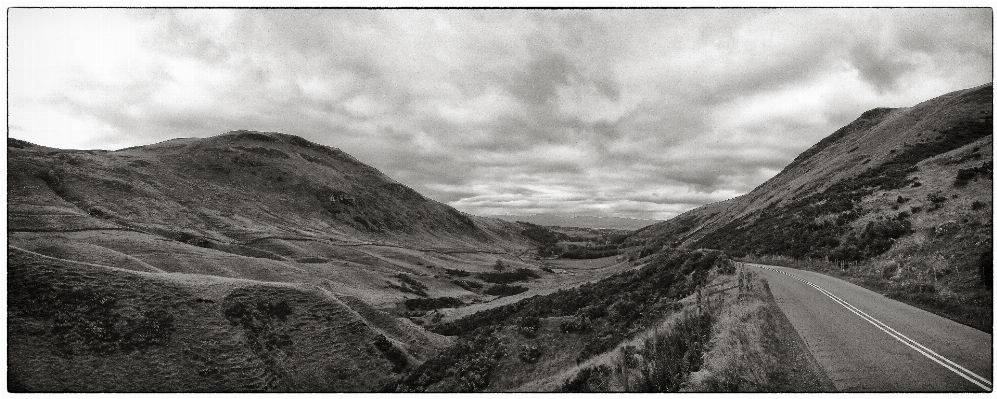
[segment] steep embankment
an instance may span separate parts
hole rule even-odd
[[[493,284],[482,281],[499,257],[511,268],[529,270],[527,281],[538,276],[538,266],[518,257],[533,247],[513,223],[467,215],[418,194],[341,151],[284,134],[240,131],[204,139],[182,139],[116,151],[58,150],[8,138],[8,367],[12,389],[34,391],[366,391],[377,387],[447,346],[451,340],[418,327],[427,310],[492,300],[507,293],[492,294]]]
[[[944,95],[909,108],[878,108],[869,111],[804,152],[776,176],[744,196],[698,208],[672,219],[641,230],[632,239],[653,246],[669,245],[723,249],[735,255],[775,255],[798,259],[825,259],[842,265],[860,265],[870,283],[901,297],[959,313],[961,308],[977,308],[964,315],[949,315],[986,329],[991,324],[989,282],[992,247],[993,89],[989,84]]]

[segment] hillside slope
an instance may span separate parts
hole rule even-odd
[[[846,267],[860,267],[868,277],[876,276],[885,290],[899,290],[897,296],[923,296],[919,299],[958,312],[957,308],[978,307],[960,320],[988,330],[992,322],[986,309],[991,309],[989,287],[991,265],[993,193],[993,84],[948,93],[910,108],[879,108],[868,111],[804,152],[776,176],[743,196],[691,210],[670,220],[641,229],[630,240],[647,245],[722,249],[736,255],[779,256],[796,259],[822,259]]]
[[[340,151],[284,134],[239,131],[203,139],[181,139],[115,151],[58,150],[8,138],[8,377],[16,391],[368,391],[431,356],[451,341],[417,325],[435,309],[495,300],[509,293],[491,293],[492,284],[485,282],[498,258],[511,268],[526,268],[524,279],[549,280],[554,274],[539,275],[537,262],[520,257],[534,248],[515,223],[467,215],[421,195]]]

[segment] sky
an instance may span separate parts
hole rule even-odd
[[[239,129],[288,133],[341,149],[428,197],[476,215],[562,214],[665,220],[696,207],[742,195],[776,174],[800,153],[872,107],[908,107],[939,95],[992,81],[993,33],[992,9],[751,9],[483,10],[65,9],[8,9],[8,136],[56,148],[112,150],[182,137],[208,137]]]

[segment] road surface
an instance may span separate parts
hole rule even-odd
[[[992,351],[992,335],[902,303],[842,280],[818,273],[774,266],[745,264],[767,280],[776,302],[798,332],[817,361],[823,368],[838,390],[846,392],[984,392],[993,390]]]

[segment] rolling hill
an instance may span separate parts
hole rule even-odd
[[[115,151],[59,150],[8,138],[8,378],[14,391],[370,391],[449,344],[450,339],[430,332],[416,324],[434,309],[490,301],[513,293],[494,291],[488,280],[498,258],[511,268],[526,269],[525,280],[547,281],[556,274],[538,274],[538,264],[520,256],[534,248],[515,223],[467,215],[423,196],[339,150],[285,134],[238,131],[202,139],[180,139]],[[528,281],[516,293],[535,287]]]
[[[736,256],[777,257],[799,260],[820,260],[847,270],[887,294],[922,305],[979,328],[992,328],[992,294],[989,287],[992,278],[993,146],[993,118],[992,83],[943,95],[908,108],[878,108],[868,111],[808,149],[774,177],[743,196],[691,210],[672,219],[641,229],[630,240],[657,248],[662,246],[722,249]]]

